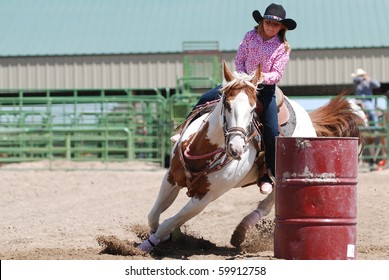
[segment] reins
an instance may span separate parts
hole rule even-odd
[[[190,115],[182,128],[180,137],[177,143],[177,146],[180,162],[185,171],[186,182],[188,187],[196,182],[202,176],[221,170],[224,166],[231,162],[233,159],[226,151],[226,145],[208,153],[197,155],[190,154],[190,148],[191,142],[196,136],[207,121],[209,116],[216,108],[215,103],[224,102],[225,95],[223,95],[223,100],[217,100],[210,102],[208,102],[202,106],[195,109],[191,115]],[[227,128],[227,122],[224,113],[224,103],[222,103],[221,113],[223,118],[223,130],[225,143],[227,143],[230,136],[234,134],[239,134],[245,141],[246,146],[252,141],[257,134],[260,134],[260,127],[261,125],[254,115],[247,129],[248,133],[243,127],[235,127]],[[182,147],[182,136],[196,116],[210,107],[210,106],[214,106],[208,116],[204,119],[202,124],[195,134],[191,136],[192,140],[188,140],[189,142],[184,151]],[[203,160],[206,159],[211,159],[201,171],[193,171],[188,168],[187,161]]]
[[[224,151],[225,149],[223,148],[219,148],[214,151],[213,152],[200,155],[191,155],[189,154],[190,150],[189,145],[185,148],[184,155],[187,159],[192,160],[196,160],[210,158],[215,155]]]

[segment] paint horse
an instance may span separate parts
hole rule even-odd
[[[225,81],[221,89],[223,95],[211,111],[193,119],[189,118],[172,150],[170,167],[164,177],[155,203],[148,216],[148,223],[150,227],[150,237],[138,246],[143,252],[150,252],[159,242],[167,240],[175,229],[179,229],[183,224],[200,213],[210,203],[231,189],[255,184],[256,180],[267,169],[259,167],[263,153],[260,149],[260,124],[255,113],[257,105],[256,93],[258,84],[262,83],[260,66],[252,76],[242,73],[232,73],[224,63],[224,77]],[[295,102],[284,97],[286,102],[293,113],[288,122],[292,124],[293,129],[287,136],[313,137],[317,135],[328,134],[327,136],[336,136],[328,125],[337,125],[331,123],[335,118],[324,119],[320,114],[331,115],[337,115],[329,108],[313,116],[313,122],[305,110]],[[274,192],[270,192],[266,199],[259,203],[258,208],[252,213],[244,218],[235,231],[231,243],[237,247],[243,241],[247,231],[255,225],[263,216],[267,215],[274,203]],[[173,216],[159,224],[160,215],[172,205],[179,192],[183,188],[187,189],[189,200],[186,205]],[[340,127],[339,134],[343,134]]]

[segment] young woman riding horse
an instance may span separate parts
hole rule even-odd
[[[254,72],[259,64],[262,68],[263,81],[258,88],[257,98],[261,101],[263,108],[261,119],[264,130],[265,160],[269,170],[270,176],[266,173],[259,179],[257,183],[260,188],[261,193],[267,194],[271,192],[273,187],[273,180],[270,179],[275,173],[275,139],[279,134],[276,100],[275,93],[276,85],[280,80],[288,62],[291,49],[285,35],[287,30],[294,30],[297,25],[294,20],[286,17],[286,12],[282,5],[271,4],[267,7],[263,16],[258,10],[253,11],[252,15],[254,19],[258,24],[253,29],[246,33],[240,45],[236,55],[235,66],[237,72],[250,74]],[[207,102],[220,98],[220,86],[202,95],[196,106],[204,104]]]

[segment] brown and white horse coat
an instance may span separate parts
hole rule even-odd
[[[181,137],[172,150],[170,167],[164,178],[156,201],[148,217],[150,229],[154,234],[139,247],[143,250],[149,252],[152,248],[151,243],[155,245],[161,240],[166,239],[174,229],[178,228],[191,218],[197,215],[210,203],[232,188],[246,185],[255,181],[257,177],[257,168],[254,162],[257,155],[257,145],[251,140],[256,133],[251,125],[256,104],[256,86],[261,76],[260,68],[253,77],[245,74],[233,74],[224,64],[224,74],[225,82],[222,88],[223,96],[211,112],[203,115],[192,122],[182,133]],[[179,212],[159,225],[159,216],[173,203],[181,188],[186,188],[190,200]]]
[[[259,66],[255,74],[251,75],[231,73],[224,63],[224,74],[225,82],[222,88],[223,95],[211,112],[205,114],[193,121],[182,131],[180,139],[176,143],[172,150],[170,167],[163,180],[155,203],[148,216],[151,236],[138,247],[148,253],[160,242],[169,238],[170,233],[182,226],[185,222],[199,214],[207,205],[225,193],[233,188],[246,186],[256,181],[260,171],[255,163],[258,153],[258,146],[255,141],[251,141],[256,133],[254,113],[256,105],[256,92],[257,84],[261,82],[261,72]],[[319,113],[315,115],[313,122],[305,110],[295,102],[288,100],[294,111],[296,124],[293,133],[285,136],[316,137],[316,130],[320,129],[322,124],[326,127],[325,131],[334,131],[339,134],[343,134],[341,126],[331,130],[332,122],[342,125],[344,120],[336,121],[338,112],[332,112],[330,108],[322,112],[327,115],[325,120],[329,122],[319,123],[323,117]],[[239,246],[244,239],[247,231],[255,225],[260,219],[268,214],[274,205],[274,191],[258,204],[258,208],[245,217],[237,227],[230,242],[235,246]],[[182,188],[186,188],[189,200],[185,206],[173,216],[159,224],[160,215],[173,203]],[[345,122],[351,122],[358,118],[350,112]],[[354,133],[347,132],[348,137]],[[343,113],[339,118],[345,118]]]

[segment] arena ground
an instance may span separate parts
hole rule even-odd
[[[263,198],[256,186],[232,190],[206,208],[200,215],[189,221],[183,229],[184,235],[176,242],[169,242],[158,247],[153,254],[140,254],[133,248],[147,232],[146,216],[154,201],[162,178],[166,170],[155,165],[136,162],[115,164],[109,166],[99,163],[80,163],[58,162],[53,166],[54,170],[29,170],[46,166],[48,162],[37,162],[3,166],[0,170],[1,185],[0,192],[0,259],[61,259],[93,260],[144,259],[214,259],[275,259],[271,243],[273,238],[262,228],[270,225],[274,216],[274,210],[261,226],[254,230],[249,242],[242,250],[238,250],[230,245],[230,237],[235,227],[245,215],[253,210],[259,200]],[[369,172],[361,170],[358,176],[358,205],[357,258],[370,260],[389,259],[389,170]],[[172,208],[163,215],[163,219],[173,214],[186,202],[187,198],[183,190]]]

